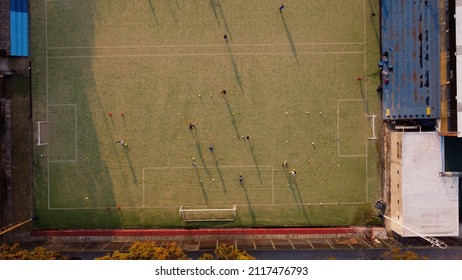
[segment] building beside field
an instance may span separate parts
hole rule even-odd
[[[388,206],[387,213],[390,219],[389,228],[396,233],[404,237],[425,236],[459,236],[460,218],[460,201],[462,166],[461,162],[462,154],[462,126],[462,94],[457,85],[462,83],[462,69],[459,69],[462,41],[462,0],[432,1],[412,1],[400,0],[398,1],[381,1],[381,58],[379,62],[381,81],[381,85],[378,90],[382,98],[382,117],[390,129],[388,161],[389,173]]]
[[[28,0],[0,0],[0,56],[12,56],[27,57],[29,54],[29,17]]]
[[[457,124],[457,136],[462,138],[462,87],[456,85],[462,85],[462,1],[456,0],[455,14],[451,4],[451,13],[456,15],[450,18],[449,32],[450,36],[450,43],[451,49],[450,56],[452,75],[450,76],[452,80],[456,79],[456,81],[451,84],[451,88],[454,93],[450,97],[451,102],[450,111],[448,114],[452,119],[456,119],[456,121],[452,121],[454,132]],[[455,57],[455,64],[454,61],[454,55]],[[453,72],[457,73],[456,76]]]
[[[20,161],[23,167],[29,165],[27,156],[18,161],[20,153],[26,153],[26,149],[21,146],[21,151],[13,151],[15,144],[19,143],[15,135],[20,135],[22,139],[27,139],[29,131],[18,128],[18,121],[21,120],[23,124],[29,115],[23,111],[28,102],[18,96],[28,92],[28,83],[30,75],[29,58],[29,0],[0,0],[0,148],[1,152],[0,161],[0,232],[4,233],[4,229],[13,225],[18,225],[18,221],[30,220],[30,214],[25,217],[19,214],[18,207],[25,209],[32,206],[14,203],[14,199],[25,200],[29,192],[30,186],[18,183],[14,175],[15,169],[19,167]]]
[[[384,120],[429,120],[439,118],[440,112],[440,84],[439,80],[440,64],[438,13],[438,1],[401,1],[381,1],[382,21],[382,56],[379,62],[380,72],[383,81],[382,90],[382,112]]]
[[[444,163],[444,138],[436,132],[391,132],[391,158],[390,173],[392,174],[390,182],[391,197],[390,202],[390,216],[393,221],[390,225],[392,230],[404,237],[416,236],[416,233],[425,236],[457,236],[459,227],[458,210],[458,194],[459,176],[445,176],[437,171],[444,169],[442,162]],[[406,228],[414,229],[414,232],[407,230]]]

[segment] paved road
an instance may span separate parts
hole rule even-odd
[[[383,259],[383,254],[390,250],[386,249],[374,249],[362,250],[352,249],[332,250],[253,250],[248,252],[259,260],[326,260],[334,257],[337,260],[374,260]],[[411,249],[421,256],[429,257],[430,260],[462,260],[462,247],[454,247],[443,250],[436,248],[416,248]],[[63,254],[71,258],[86,260],[92,260],[97,257],[105,255],[107,253],[65,253]],[[194,252],[187,252],[187,255],[193,259],[198,259],[201,255],[208,251],[196,251]]]
[[[287,250],[267,251],[259,251],[251,252],[252,255],[261,260],[283,259],[284,260],[325,260],[330,258],[334,258],[337,260],[372,260],[383,259],[383,254],[390,250],[386,249],[375,249],[371,250],[300,250],[302,251],[295,250],[285,251]],[[462,260],[462,248],[444,250],[435,248],[414,248],[411,250],[421,256],[425,256],[432,260]]]

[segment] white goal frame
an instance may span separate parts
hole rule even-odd
[[[182,205],[179,210],[179,217],[185,222],[215,222],[230,221],[234,221],[237,213],[237,209],[236,205],[233,205],[232,208],[209,208],[197,209],[199,208],[193,209],[186,209]],[[194,214],[199,213],[203,213],[205,217],[203,218],[193,217],[191,218],[187,217],[189,213]],[[224,213],[223,217],[213,217],[213,213]],[[210,218],[206,218],[209,214]],[[227,211],[230,214],[226,214]]]
[[[375,130],[375,121],[376,115],[368,115],[367,117],[371,122],[371,127],[373,135],[372,137],[368,137],[369,140],[377,140],[377,138]]]
[[[36,122],[37,126],[37,141],[36,145],[39,146],[47,145],[48,143],[48,138],[47,136],[44,142],[42,142],[42,126],[43,125],[47,126],[48,122],[46,121],[38,121]],[[49,132],[45,131],[46,134]]]

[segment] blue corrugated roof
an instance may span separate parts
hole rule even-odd
[[[439,42],[439,19],[438,0],[395,0],[391,1],[381,1],[381,39],[383,68],[382,73],[382,108],[383,118],[391,120],[406,119],[430,119],[439,118],[440,110],[440,65]]]
[[[29,40],[28,33],[29,26],[28,21],[28,0],[10,0],[10,39],[11,43],[10,50],[10,56],[29,56],[29,46],[28,44]]]

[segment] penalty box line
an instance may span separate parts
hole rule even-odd
[[[145,171],[148,170],[172,170],[176,169],[183,170],[206,169],[208,169],[207,167],[201,166],[191,166],[185,167],[187,166],[183,166],[179,167],[144,167],[142,171],[142,182],[143,180],[142,189],[142,208],[148,208],[150,207],[145,207]],[[258,165],[258,167],[267,168],[271,168],[271,186],[273,195],[272,199],[274,202],[274,170],[272,165]],[[235,166],[220,166],[220,169],[225,168],[254,168],[257,166],[253,165],[237,165]]]
[[[294,204],[285,203],[277,204],[252,204],[252,207],[270,207],[274,206],[279,207],[283,206],[287,207],[300,206],[314,207],[319,206],[321,207],[326,206],[335,206],[356,205],[360,205],[369,204],[369,201],[344,202],[311,202],[299,204],[294,203]],[[115,204],[114,206],[103,207],[97,206],[99,207],[58,207],[48,208],[48,210],[53,211],[79,210],[107,210],[108,208],[118,208]],[[170,206],[125,206],[121,207],[121,210],[126,209],[136,209],[140,210],[145,209],[171,209],[176,211],[181,205],[172,205]],[[229,204],[216,204],[218,205],[213,205],[213,207],[229,207]],[[235,205],[239,207],[248,207],[248,204],[242,204],[236,203]]]
[[[337,153],[338,151],[337,156],[340,157],[347,157],[345,158],[352,157],[367,157],[367,148],[366,150],[366,154],[347,154],[345,155],[340,153],[340,102],[366,102],[366,100],[364,99],[338,99],[337,102]],[[367,138],[366,140],[366,146],[367,144]]]
[[[77,141],[78,137],[77,122],[77,104],[48,104],[48,89],[47,87],[47,108],[46,112],[47,118],[47,122],[49,125],[49,112],[48,107],[74,107],[74,114],[75,128],[74,132],[75,150],[75,159],[63,160],[50,160],[50,150],[51,146],[48,142],[47,153],[47,206],[48,210],[56,209],[51,206],[50,196],[51,198],[50,179],[50,163],[73,163],[78,162],[78,146]],[[49,139],[49,129],[47,129],[47,141],[50,142]]]
[[[48,107],[73,107],[74,109],[74,120],[75,124],[74,131],[75,154],[75,158],[74,159],[62,160],[50,160],[48,156],[48,162],[51,163],[69,163],[78,162],[78,142],[77,144],[78,139],[77,118],[77,104],[69,103],[71,104],[48,104],[47,108]],[[50,144],[48,149],[52,148]],[[49,139],[49,135],[47,135],[47,139]],[[49,129],[48,128],[47,133],[49,133]]]
[[[340,102],[362,102],[366,103],[368,99],[338,99],[337,102],[337,150],[338,154],[337,154],[339,158],[365,158],[365,195],[367,203],[369,201],[368,186],[368,142],[369,138],[365,138],[366,143],[365,148],[365,154],[361,155],[341,155],[340,152]]]
[[[53,56],[48,56],[47,59],[78,59],[101,58],[131,58],[154,57],[180,57],[203,56],[224,56],[228,57],[230,53],[192,53],[188,54],[138,54],[129,55],[131,54],[121,55],[85,55]],[[232,54],[235,56],[269,56],[284,55],[291,56],[294,54],[291,52],[237,52]],[[297,55],[335,55],[364,54],[364,51],[360,51],[356,52],[297,52]]]
[[[149,45],[143,46],[139,45],[129,46],[128,45],[124,46],[123,45],[119,46],[79,46],[57,47],[48,47],[47,50],[51,50],[58,49],[56,50],[75,49],[126,49],[155,48],[199,48],[218,47],[220,48],[224,46],[223,44],[212,44],[184,45],[178,44],[180,45]],[[336,46],[345,45],[365,45],[365,42],[357,42],[359,43],[351,42],[347,42],[345,43],[298,43],[293,46],[309,46],[338,45]],[[229,46],[234,47],[246,47],[275,46],[288,46],[284,43],[270,43],[262,44],[229,44]]]

